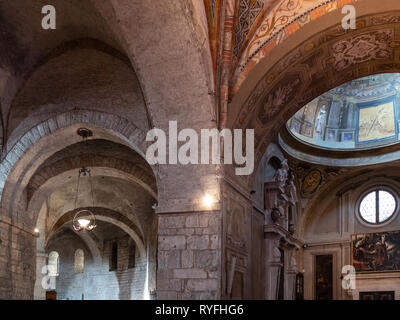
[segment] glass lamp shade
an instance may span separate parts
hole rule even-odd
[[[88,231],[92,230],[96,227],[96,223],[94,214],[89,210],[81,210],[77,212],[76,211],[73,221],[73,227],[75,231],[77,231],[88,230]]]

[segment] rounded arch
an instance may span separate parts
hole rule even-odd
[[[126,233],[134,240],[138,247],[141,257],[146,257],[146,247],[142,238],[139,234],[136,227],[134,227],[134,223],[130,221],[121,214],[110,209],[104,208],[99,208],[103,210],[96,210],[96,219],[102,221],[110,223],[120,228]],[[46,240],[46,245],[53,234],[63,226],[68,223],[72,221],[72,219],[74,212],[70,211],[60,216],[51,227]]]
[[[312,21],[294,33],[289,41],[277,46],[269,52],[267,57],[263,58],[251,72],[242,86],[229,105],[228,126],[232,128],[255,128],[255,157],[256,167],[272,139],[291,116],[307,103],[323,93],[345,82],[371,74],[400,71],[400,67],[395,58],[399,48],[398,35],[395,26],[400,17],[400,3],[390,0],[384,0],[380,4],[378,9],[371,0],[365,0],[356,3],[358,27],[356,30],[344,30],[340,24],[342,17],[340,11],[336,10],[327,14],[323,20]],[[358,46],[361,40],[368,44],[370,49],[366,50]],[[354,56],[354,51],[363,56],[358,59]],[[282,56],[288,57],[282,60]]]
[[[106,176],[103,171],[93,171],[92,176],[92,182],[95,188],[94,193],[97,207],[96,212],[100,209],[101,212],[106,211],[111,215],[111,211],[118,207],[119,213],[114,213],[119,219],[124,220],[127,225],[131,226],[143,240],[146,233],[146,223],[147,215],[153,212],[151,206],[153,202],[149,194],[140,193],[141,189],[138,187],[121,192],[122,189],[127,189],[127,184],[132,182],[124,176]],[[76,171],[72,170],[63,173],[49,180],[39,188],[32,198],[28,208],[24,212],[26,221],[30,220],[32,224],[42,220],[40,215],[44,216],[46,213],[51,211],[51,201],[49,198],[57,192],[65,197],[63,201],[74,198],[76,194],[69,188],[76,188],[76,183],[68,180]],[[64,203],[61,207],[58,203],[57,212],[53,212],[47,221],[48,225],[52,225],[56,223],[63,211],[71,212],[75,209],[72,201]],[[102,191],[107,188],[99,183],[106,181],[113,184],[115,189],[117,189],[113,195],[112,199],[104,198],[104,193]],[[125,198],[128,194],[132,194],[130,199]],[[46,206],[46,210],[41,210],[42,206]],[[102,196],[96,197],[98,191]],[[104,176],[109,180],[103,180]],[[81,205],[90,204],[86,202]],[[64,183],[60,186],[60,181]],[[69,190],[67,194],[64,190]],[[78,207],[81,203],[77,203]]]
[[[400,190],[399,176],[394,177],[392,173],[398,171],[396,164],[382,166],[378,165],[373,169],[358,169],[347,172],[328,182],[319,189],[317,194],[307,202],[307,204],[302,210],[302,214],[298,221],[299,238],[306,239],[308,235],[315,233],[315,224],[326,211],[325,209],[334,201],[346,194],[345,202],[340,204],[344,210],[349,210],[345,216],[354,216],[358,210],[359,201],[361,197],[366,191],[373,187],[380,186],[385,186],[392,190]],[[391,220],[377,227],[384,227],[393,221]],[[336,215],[341,215],[337,211]]]
[[[79,142],[81,138],[76,135],[76,130],[81,126],[85,126],[94,131],[97,138],[108,140],[123,144],[131,148],[144,158],[144,152],[146,143],[144,132],[130,123],[130,122],[116,115],[84,110],[74,110],[49,119],[28,131],[14,146],[0,165],[0,171],[4,174],[0,182],[0,190],[1,204],[4,212],[11,213],[13,200],[18,193],[21,194],[26,187],[33,174],[46,159],[53,154],[69,145]],[[53,143],[57,140],[57,144]]]
[[[34,70],[25,81],[14,98],[8,113],[7,130],[7,152],[26,131],[26,128],[31,128],[58,114],[77,109],[124,115],[125,118],[143,131],[149,130],[149,119],[138,80],[128,61],[119,53],[115,53],[111,48],[104,48],[99,45],[90,46],[90,40],[88,45],[74,46],[68,50],[58,50]],[[38,89],[41,93],[37,94]]]

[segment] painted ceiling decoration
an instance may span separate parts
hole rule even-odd
[[[260,24],[256,26],[256,31],[251,35],[249,40],[245,47],[241,49],[242,52],[235,62],[232,70],[231,89],[231,97],[235,94],[253,67],[275,47],[285,41],[288,37],[306,24],[332,11],[342,7],[347,4],[355,2],[354,0],[283,0],[269,10],[263,18]]]
[[[219,46],[220,32],[220,28],[222,13],[221,9],[223,0],[204,0],[205,9],[207,17],[210,43],[211,55],[212,55],[213,63],[214,76],[216,76],[217,70],[217,61]]]
[[[255,65],[275,47],[285,41],[288,37],[306,24],[334,10],[339,9],[345,5],[355,2],[357,0],[234,0],[230,1],[216,0],[204,0],[205,7],[207,15],[211,50],[213,58],[215,76],[218,72],[218,63],[223,36],[220,31],[229,32],[231,18],[234,20],[233,37],[227,41],[232,41],[232,48],[230,78],[230,97],[232,98]],[[224,6],[234,6],[234,17],[228,17],[224,17]],[[229,25],[223,27],[224,23]]]
[[[357,30],[349,33],[342,29],[339,24],[328,29],[311,38],[307,42],[292,50],[278,63],[270,67],[265,73],[241,107],[235,117],[229,120],[228,125],[237,128],[255,128],[256,159],[261,159],[263,151],[270,142],[269,132],[280,129],[293,114],[316,97],[346,82],[373,74],[399,71],[398,54],[400,46],[399,35],[395,27],[400,20],[399,12],[393,12],[389,14],[362,16],[359,19]],[[362,38],[364,48],[376,48],[362,51],[362,58],[356,50],[348,50],[351,46],[361,42]],[[347,61],[342,72],[337,72],[337,68],[342,66],[336,64],[339,55],[344,56]],[[334,48],[343,47],[345,54]],[[300,79],[299,83],[295,84],[294,79]],[[300,98],[298,92],[302,93]]]
[[[251,28],[255,26],[254,25],[256,20],[262,17],[262,13],[265,6],[266,2],[271,2],[267,0],[239,0],[238,5],[235,33],[234,57],[237,58],[239,54],[239,52],[248,36]],[[272,1],[273,2],[277,1]]]
[[[287,123],[287,128],[295,138],[304,143],[319,148],[350,150],[355,149],[368,149],[398,143],[399,137],[399,126],[400,74],[380,74],[362,78],[348,82],[327,92],[313,100],[297,112]]]

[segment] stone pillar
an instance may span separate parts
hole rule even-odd
[[[279,250],[279,240],[280,236],[276,234],[272,233],[265,233],[264,241],[266,262],[265,263],[265,299],[270,300],[276,300],[279,280],[280,271],[282,267],[281,258],[281,254]]]
[[[46,296],[46,291],[43,287],[42,284],[42,280],[45,275],[42,274],[42,269],[47,263],[47,254],[44,252],[37,252],[36,261],[36,279],[34,291],[34,300],[45,300]]]
[[[157,299],[217,299],[221,296],[220,281],[221,252],[220,243],[220,211],[206,211],[204,212],[170,213],[166,214],[158,213],[158,259],[157,282]]]

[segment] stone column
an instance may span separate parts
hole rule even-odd
[[[279,250],[279,240],[280,236],[276,234],[272,233],[265,233],[264,243],[265,247],[265,255],[266,259],[265,266],[265,299],[270,300],[277,300],[277,292],[279,280],[280,271],[283,266],[281,262],[281,254]]]

